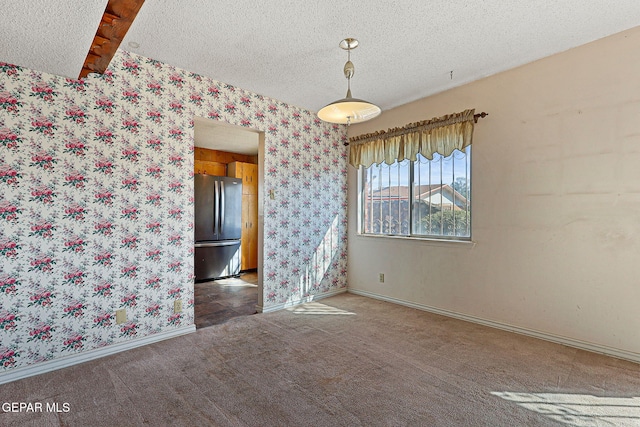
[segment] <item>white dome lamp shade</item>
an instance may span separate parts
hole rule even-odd
[[[362,122],[372,119],[381,114],[381,109],[376,105],[364,100],[353,98],[351,94],[350,83],[351,78],[354,74],[354,66],[350,59],[350,51],[358,46],[359,42],[353,38],[348,38],[340,41],[340,47],[348,52],[348,60],[345,64],[344,69],[344,74],[348,81],[348,90],[345,98],[332,102],[321,109],[318,113],[318,117],[322,120],[326,122],[341,124],[350,124]]]

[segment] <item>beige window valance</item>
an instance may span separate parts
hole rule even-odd
[[[390,164],[407,159],[415,162],[418,153],[429,159],[433,159],[433,154],[438,153],[446,157],[450,155],[456,149],[462,151],[472,143],[475,110],[471,109],[463,112],[410,124],[401,127],[358,136],[350,138],[350,164],[357,168],[360,164],[366,167],[383,162]]]

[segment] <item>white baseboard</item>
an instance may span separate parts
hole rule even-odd
[[[257,311],[261,313],[266,313],[270,312],[277,311],[301,304],[326,298],[347,292],[347,288],[343,288],[336,290],[314,295],[310,295],[306,297],[302,297],[298,299],[285,302],[285,303],[278,304],[266,307],[261,306],[257,306]]]
[[[560,344],[592,352],[603,354],[621,359],[628,360],[633,362],[640,363],[640,354],[628,351],[565,337],[511,325],[460,313],[416,303],[361,290],[348,288],[348,292],[354,294],[385,301],[429,312],[495,328],[533,337]]]
[[[110,355],[139,347],[171,338],[190,333],[195,332],[195,325],[190,325],[184,327],[154,334],[145,337],[90,350],[76,354],[66,356],[28,366],[12,369],[4,373],[0,374],[0,384],[3,384],[67,367]]]

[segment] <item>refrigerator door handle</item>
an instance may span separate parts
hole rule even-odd
[[[216,179],[214,182],[214,210],[213,215],[214,213],[213,224],[213,231],[214,235],[218,235],[218,231],[217,227],[218,225],[219,207],[219,201],[218,196],[219,198],[218,182]]]
[[[198,248],[215,247],[226,246],[237,245],[241,242],[238,240],[224,240],[226,241],[206,242],[194,243],[194,248]]]
[[[222,234],[224,229],[225,217],[225,196],[226,198],[224,181],[220,181],[220,198],[221,202],[220,205],[221,205],[219,213],[220,215],[220,225],[219,230],[220,234]]]

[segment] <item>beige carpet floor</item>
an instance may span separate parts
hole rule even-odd
[[[0,413],[0,426],[17,426],[389,426],[640,426],[640,365],[351,294],[344,294],[289,310],[237,318],[187,335],[49,373],[0,386],[0,401],[67,404],[68,413]]]

